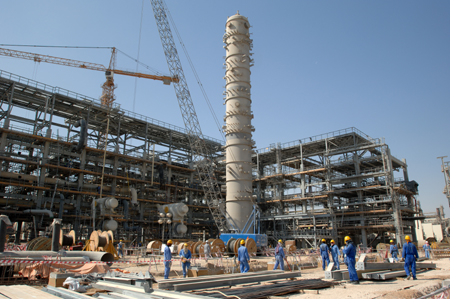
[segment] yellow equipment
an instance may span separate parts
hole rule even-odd
[[[335,241],[333,240],[331,240],[330,243],[335,243]]]
[[[283,243],[281,239],[277,241],[280,243]]]
[[[390,240],[390,243],[394,243],[394,241],[392,240]]]
[[[349,237],[349,236],[345,236],[344,241],[347,242],[348,241],[352,239]]]
[[[322,239],[322,242],[325,243],[327,241],[324,239]]]
[[[242,245],[246,244],[245,243],[245,240],[241,240],[240,243]]]
[[[411,241],[411,240],[410,236],[406,235],[405,238],[406,241]]]
[[[2,48],[0,48],[0,55],[23,59],[32,60],[39,63],[43,62],[80,68],[105,72],[107,78],[106,82],[102,85],[103,93],[100,99],[103,105],[111,107],[115,99],[114,92],[116,85],[114,84],[113,75],[117,74],[141,78],[163,81],[164,84],[168,85],[172,82],[179,82],[179,78],[177,78],[166,76],[161,76],[127,71],[115,69],[116,52],[116,48],[113,47],[109,66],[107,67],[96,63],[92,63],[69,59],[34,53],[20,51]]]
[[[172,240],[168,240],[167,243],[167,245],[172,245],[173,241],[172,243]]]

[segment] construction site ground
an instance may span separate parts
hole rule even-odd
[[[404,278],[400,278],[383,281],[361,280],[359,285],[350,284],[348,281],[338,281],[336,286],[333,288],[322,289],[318,292],[314,291],[287,295],[279,298],[406,298],[416,298],[422,296],[440,288],[443,279],[450,279],[450,258],[444,258],[431,260],[436,264],[436,269],[417,273],[417,280],[407,280]],[[112,269],[117,268],[124,271],[137,272],[143,272],[149,270],[155,277],[157,281],[163,279],[163,275],[164,267],[162,263],[153,264],[143,263],[145,264],[116,264],[111,267]],[[207,262],[202,260],[191,264],[195,266],[208,267],[210,275],[231,269],[235,259],[228,258],[210,260]],[[267,263],[273,263],[274,257],[253,257],[251,264],[251,271],[260,271],[269,269]],[[325,275],[320,264],[319,267],[306,269],[301,270],[302,279],[324,279]],[[183,279],[181,264],[178,262],[173,262],[170,274],[171,279],[178,278]],[[316,258],[305,258],[301,262],[306,266]],[[136,258],[129,257],[121,260],[131,261],[136,260]],[[345,269],[346,265],[342,265],[340,269]],[[288,270],[286,264],[284,270]],[[238,268],[234,268],[235,274]],[[218,274],[226,276],[227,274]]]

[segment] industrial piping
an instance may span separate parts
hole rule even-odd
[[[226,32],[223,38],[226,51],[226,73],[224,79],[226,80],[225,103],[226,107],[225,124],[223,128],[226,135],[226,185],[227,189],[226,204],[228,223],[234,223],[240,231],[242,231],[252,211],[253,206],[251,201],[252,191],[252,167],[251,158],[253,145],[252,136],[254,129],[250,122],[253,117],[251,109],[250,88],[250,68],[252,64],[251,54],[252,42],[249,31],[250,25],[247,18],[238,13],[228,18],[226,24]]]
[[[28,210],[24,210],[23,213],[27,213],[35,215],[39,215],[46,214],[51,218],[54,218],[54,214],[49,210],[45,209],[26,209]]]

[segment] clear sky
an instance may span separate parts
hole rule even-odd
[[[252,93],[256,146],[260,148],[276,142],[285,142],[354,126],[373,138],[384,137],[394,156],[407,159],[410,180],[419,182],[420,201],[425,212],[434,212],[436,207],[443,205],[450,217],[447,200],[443,193],[444,179],[437,156],[450,156],[449,122],[450,102],[450,1],[276,1],[256,0],[250,1],[166,0],[172,15],[221,124],[225,109],[222,100],[225,82],[223,65],[225,52],[222,41],[226,19],[238,11],[250,19],[255,65],[252,69]],[[140,56],[138,60],[168,75],[167,67],[149,0],[62,1],[58,0],[16,0],[2,2],[2,27],[0,44],[95,46],[113,46],[134,57]],[[138,79],[135,92],[135,78],[116,75],[116,98],[122,108],[179,126],[184,126],[173,88],[158,81]],[[100,96],[104,75],[99,72],[0,57],[0,69],[96,98]],[[177,44],[204,135],[222,139],[206,104],[179,44]],[[101,49],[10,48],[109,65],[110,50]],[[136,70],[136,63],[119,53],[117,68]]]

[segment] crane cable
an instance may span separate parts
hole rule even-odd
[[[221,131],[220,123],[215,113],[208,97],[201,81],[190,57],[183,41],[182,40],[181,36],[178,31],[174,21],[171,15],[167,5],[164,0],[163,0],[167,14],[176,34],[180,44],[186,56],[192,71],[193,71],[195,77],[200,88],[204,98],[213,117],[217,127],[222,137],[222,140],[225,140],[225,137],[222,130]]]
[[[32,47],[53,48],[64,48],[68,49],[72,48],[79,49],[111,49],[115,47],[88,46],[71,46],[49,45],[31,45],[9,44],[0,44],[0,46],[19,47]],[[117,48],[116,47],[116,51],[119,52],[128,58],[132,60],[141,66],[151,71],[156,75],[167,75],[162,72],[143,63],[129,55]]]
[[[135,72],[137,73],[138,72],[139,64],[137,61],[139,61],[140,55],[141,36],[142,30],[142,25],[144,6],[144,0],[142,0],[141,14],[140,25],[139,33],[138,46],[137,55],[136,68]],[[133,110],[131,111],[135,112],[136,93],[137,91],[137,79],[139,78],[135,78],[134,95],[133,100],[133,104],[132,106]]]

